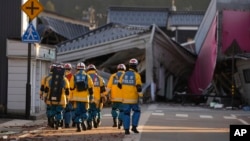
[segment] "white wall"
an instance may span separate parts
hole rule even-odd
[[[28,61],[27,63],[28,49],[28,44],[15,40],[7,40],[7,46],[8,68],[8,82],[7,106],[7,114],[25,114],[26,110],[26,93],[27,73],[27,69]],[[55,59],[54,53],[55,49],[44,46],[41,46],[37,54],[36,51],[37,47],[32,44],[31,51],[31,75],[30,73],[31,81],[30,79],[31,87],[31,107],[30,115],[46,110],[46,106],[42,100],[41,102],[39,95],[41,78],[46,74],[48,74],[48,67],[53,59]]]
[[[25,113],[25,109],[26,93],[27,72],[27,63],[26,59],[9,59],[8,62],[8,85],[7,112],[10,113],[14,112],[15,113]]]
[[[34,101],[35,101],[35,113],[37,113],[41,111],[45,111],[46,110],[46,106],[44,102],[42,100],[41,101],[39,96],[40,88],[40,83],[42,78],[49,73],[49,65],[52,63],[48,62],[42,61],[41,60],[37,60],[36,63],[36,73],[35,71],[36,78],[35,82],[36,82],[35,86],[36,90],[35,88],[35,93],[36,93]]]

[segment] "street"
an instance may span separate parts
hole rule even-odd
[[[99,128],[80,132],[76,132],[76,128],[73,128],[57,130],[46,127],[46,119],[40,120],[39,125],[33,126],[26,126],[26,131],[19,134],[15,134],[8,136],[8,140],[13,139],[24,141],[46,141],[50,140],[55,141],[153,141],[193,141],[229,141],[229,125],[232,124],[242,125],[246,124],[249,125],[250,121],[250,113],[245,111],[239,110],[212,109],[208,107],[188,105],[184,106],[177,104],[156,103],[158,104],[147,104],[141,105],[142,111],[140,122],[138,129],[141,133],[137,134],[132,133],[129,135],[124,135],[124,130],[111,127],[112,125],[112,118],[110,112],[110,107],[103,108],[102,124]]]

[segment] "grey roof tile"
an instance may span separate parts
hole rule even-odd
[[[84,34],[78,37],[71,40],[68,40],[64,42],[57,45],[58,50],[58,53],[66,52],[70,50],[73,50],[83,48],[89,46],[95,45],[111,41],[126,37],[137,34],[145,32],[150,30],[150,26],[137,26],[121,24],[110,23],[106,25],[105,25],[94,30]]]
[[[171,11],[168,21],[168,26],[199,26],[202,21],[203,17],[204,17],[205,11]]]
[[[52,18],[43,16],[44,17],[40,17],[42,24],[39,24],[37,30],[41,37],[45,31],[49,29],[50,29],[60,35],[68,39],[72,39],[85,33],[89,31],[89,28],[86,26],[79,25],[66,22],[64,22],[64,21]]]
[[[160,27],[164,27],[167,25],[167,21],[169,10],[168,8],[158,8],[140,7],[110,7],[108,10],[108,22],[111,23],[121,23],[133,25],[140,25],[149,26],[153,24],[155,24]]]

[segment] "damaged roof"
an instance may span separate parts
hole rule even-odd
[[[99,44],[110,42],[116,40],[145,32],[150,30],[150,26],[139,26],[120,24],[114,23],[110,23],[101,27],[86,33],[78,37],[71,40],[68,40],[64,42],[57,45],[58,51],[57,49],[57,53],[61,53],[69,51],[71,51],[84,48],[87,47],[93,46]]]
[[[167,19],[169,14],[169,9],[167,8],[160,8],[142,7],[110,7],[108,10],[108,17],[107,22],[110,23],[112,22],[117,23],[121,23],[133,25],[144,25],[149,26],[153,24],[155,24],[160,27],[166,27],[167,23]]]
[[[168,26],[196,26],[198,27],[202,21],[205,13],[205,11],[171,11],[169,15],[168,24]]]
[[[43,35],[47,30],[51,30],[56,33],[66,38],[67,39],[73,39],[89,31],[89,27],[77,24],[75,24],[63,21],[64,20],[59,20],[54,18],[43,16],[39,18],[42,22],[42,24],[39,24],[37,28],[38,32],[41,37],[43,37]]]
[[[108,18],[107,22],[110,23],[110,22],[130,24],[133,25],[149,25],[147,26],[154,24],[158,26],[159,27],[165,27],[168,25],[169,27],[184,26],[191,26],[198,27],[200,24],[204,16],[205,12],[206,11],[172,11],[168,9],[170,8],[164,8],[136,7],[110,7],[108,10]]]

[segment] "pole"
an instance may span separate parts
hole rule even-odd
[[[231,102],[231,107],[233,111],[234,99],[235,92],[234,81],[234,52],[235,46],[233,43],[232,54],[232,79],[231,92],[232,97]]]
[[[28,51],[27,66],[27,76],[26,91],[26,101],[25,110],[26,108],[25,113],[25,118],[28,119],[30,118],[31,100],[31,87],[30,80],[31,64],[31,43],[28,43]],[[29,20],[29,24],[31,22],[30,18]]]

